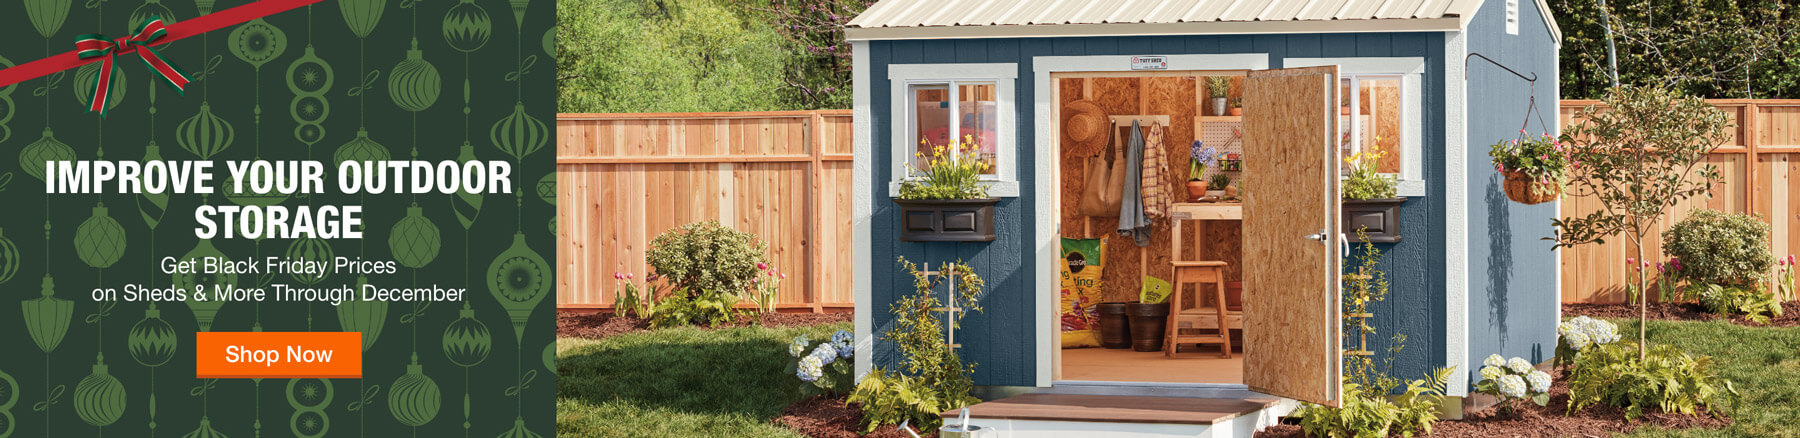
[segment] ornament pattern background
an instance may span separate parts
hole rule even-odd
[[[313,143],[313,159],[332,163],[335,151],[358,157],[411,157],[412,117],[416,110],[418,160],[502,160],[515,163],[513,189],[534,198],[538,182],[554,172],[553,154],[535,153],[555,133],[543,123],[554,119],[554,69],[539,68],[517,76],[521,56],[544,56],[542,43],[555,24],[553,0],[428,0],[416,2],[417,32],[398,0],[343,0],[313,6],[310,27],[305,7],[272,16],[231,38],[236,27],[158,48],[204,82],[184,96],[157,89],[153,130],[147,71],[122,69],[106,121],[107,159],[253,160],[259,94],[266,111],[290,111],[290,116],[261,118],[261,160],[301,160]],[[185,281],[152,270],[161,257],[180,258],[200,246],[239,258],[257,253],[252,239],[194,239],[192,210],[203,202],[228,203],[221,186],[217,196],[52,195],[45,210],[40,157],[92,160],[99,141],[97,118],[69,96],[82,90],[74,72],[0,89],[0,148],[17,156],[0,162],[0,173],[22,174],[0,190],[0,199],[16,208],[0,218],[0,301],[13,317],[0,318],[0,348],[0,391],[0,436],[95,436],[95,422],[108,422],[107,436],[148,434],[153,411],[156,435],[254,436],[253,422],[297,425],[297,430],[266,427],[274,435],[358,436],[357,414],[345,411],[360,383],[355,379],[303,380],[290,391],[271,383],[260,393],[261,413],[251,407],[259,395],[249,380],[221,380],[207,390],[208,405],[188,390],[202,383],[192,378],[197,309],[212,331],[249,331],[258,317],[249,302],[198,307],[180,302],[118,302],[104,328],[76,321],[34,340],[19,309],[29,305],[58,311],[64,301],[82,313],[94,308],[91,289],[136,284],[159,288]],[[467,304],[436,303],[408,327],[398,321],[410,304],[398,304],[379,323],[386,333],[365,352],[365,386],[383,386],[361,431],[365,436],[413,436],[445,436],[547,436],[554,433],[554,375],[541,368],[541,353],[554,341],[553,300],[545,299],[553,270],[527,275],[529,264],[548,268],[555,261],[554,237],[543,225],[555,215],[553,204],[515,201],[512,194],[417,194],[420,211],[409,212],[413,195],[371,195],[364,204],[351,195],[331,193],[286,197],[285,205],[365,204],[364,240],[304,241],[264,239],[262,255],[340,256],[409,262],[398,273],[368,278],[383,287],[465,287]],[[60,54],[79,33],[125,34],[137,15],[170,13],[178,21],[244,4],[250,0],[111,0],[100,17],[68,0],[28,0],[0,4],[0,66],[43,58],[46,43]],[[315,331],[341,330],[336,309],[328,304],[263,302],[259,316],[263,331],[306,331],[309,305]],[[28,409],[45,400],[38,380],[47,374],[50,386],[67,387],[54,409]],[[360,115],[346,91],[380,70]],[[539,293],[528,310],[496,298],[494,287],[510,293]],[[516,399],[505,392],[533,369],[538,378]],[[356,285],[358,276],[341,274],[314,281],[321,285]],[[53,301],[42,299],[44,271],[55,277]],[[407,333],[417,330],[418,367],[414,369]],[[38,343],[54,336],[64,347],[43,354]],[[31,91],[54,82],[67,89],[35,97]],[[104,357],[105,377],[93,378],[97,352]],[[303,280],[282,274],[271,281],[304,287]],[[269,50],[267,35],[279,37],[286,50]],[[531,316],[521,331],[512,318],[523,311]],[[46,221],[56,227],[47,244],[41,237]],[[462,99],[458,103],[435,102],[440,92]],[[415,33],[421,59],[408,61]],[[89,397],[89,410],[71,408],[79,397]],[[259,283],[255,276],[238,276],[239,287]],[[105,219],[94,219],[97,204],[109,208]],[[521,255],[515,232],[533,254]],[[103,285],[93,265],[107,266]],[[85,221],[94,233],[77,233]],[[355,142],[354,152],[335,147]],[[406,376],[415,369],[430,379]],[[358,43],[364,46],[359,72]]]

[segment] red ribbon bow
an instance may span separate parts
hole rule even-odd
[[[89,112],[99,112],[101,117],[105,117],[115,59],[119,55],[137,54],[147,68],[154,72],[179,95],[183,92],[184,86],[193,80],[151,47],[158,40],[167,35],[167,30],[160,17],[151,16],[137,26],[132,36],[111,40],[100,34],[83,34],[76,37],[77,57],[83,59],[105,56],[100,73],[97,77]]]

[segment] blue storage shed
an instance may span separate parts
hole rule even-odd
[[[912,284],[896,258],[935,264],[963,260],[985,279],[984,312],[968,315],[954,337],[964,361],[976,363],[975,382],[988,387],[1031,388],[1105,384],[1247,389],[1297,400],[1335,405],[1344,351],[1366,348],[1384,356],[1389,335],[1406,334],[1406,346],[1395,358],[1395,375],[1411,379],[1435,367],[1456,367],[1449,395],[1466,396],[1482,358],[1494,353],[1546,363],[1555,349],[1560,260],[1545,241],[1560,203],[1525,205],[1507,201],[1486,146],[1522,135],[1557,134],[1559,30],[1542,0],[882,0],[849,23],[846,33],[854,52],[856,324],[860,373],[897,362],[895,348],[879,338],[893,322],[888,306]],[[1063,238],[1108,237],[1103,301],[1134,300],[1143,274],[1174,281],[1174,267],[1191,258],[1224,260],[1232,298],[1208,301],[1213,284],[1188,298],[1234,311],[1204,324],[1225,325],[1238,348],[1180,347],[1172,360],[1163,354],[1098,348],[1064,349]],[[1147,247],[1113,232],[1117,219],[1083,215],[1078,207],[1092,164],[1129,143],[1131,121],[1160,134],[1168,211],[1152,215]],[[919,147],[974,137],[982,157],[994,165],[984,182],[995,199],[990,211],[948,209],[914,215],[893,200]],[[1371,310],[1380,335],[1367,346],[1345,344],[1339,312],[1347,218],[1392,235],[1374,238],[1392,286],[1390,296]],[[1344,157],[1380,148],[1389,154],[1370,164],[1398,179],[1397,208],[1365,213],[1339,202]],[[1190,202],[1186,186],[1190,145],[1197,140],[1230,156],[1207,170],[1243,183],[1241,202]],[[973,238],[924,239],[970,225]],[[1095,124],[1081,116],[1109,121],[1101,138],[1092,132]],[[1223,81],[1224,97],[1215,102],[1210,81]],[[1533,106],[1547,125],[1527,116]]]

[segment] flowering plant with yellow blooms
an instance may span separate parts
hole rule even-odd
[[[982,159],[979,142],[971,135],[965,135],[961,141],[953,141],[947,145],[932,145],[926,140],[921,140],[920,144],[930,147],[931,156],[927,158],[923,152],[915,153],[915,157],[928,160],[922,170],[910,162],[906,166],[908,177],[900,183],[900,199],[984,199],[989,197],[985,188],[980,183],[980,177],[993,165]]]
[[[1378,173],[1376,163],[1390,153],[1378,147],[1379,139],[1367,149],[1345,158],[1345,162],[1350,165],[1350,173],[1342,188],[1343,199],[1358,200],[1392,198],[1396,195],[1397,180],[1392,176]]]

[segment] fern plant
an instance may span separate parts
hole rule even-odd
[[[1707,356],[1694,357],[1669,345],[1657,345],[1648,349],[1643,359],[1638,358],[1639,347],[1634,343],[1620,342],[1599,346],[1584,352],[1576,361],[1569,378],[1570,394],[1569,413],[1602,403],[1624,409],[1627,419],[1634,420],[1643,416],[1646,408],[1655,407],[1667,413],[1698,415],[1700,408],[1716,413],[1719,406],[1739,395],[1729,380],[1719,377],[1713,367],[1713,360]]]
[[[865,428],[871,432],[880,426],[910,419],[925,430],[932,430],[942,423],[938,413],[980,402],[970,394],[974,386],[971,376],[976,364],[964,364],[954,350],[950,348],[944,334],[946,323],[935,314],[943,307],[933,291],[948,278],[955,278],[952,294],[956,294],[958,307],[964,310],[946,321],[950,327],[958,327],[961,318],[969,312],[981,312],[979,301],[984,282],[970,266],[958,262],[944,265],[938,275],[929,275],[902,257],[898,262],[913,276],[914,294],[902,298],[891,306],[895,317],[892,327],[883,338],[895,343],[902,355],[900,365],[892,376],[877,368],[853,390],[850,402],[863,403]]]
[[[1438,368],[1424,378],[1408,382],[1404,391],[1393,397],[1381,395],[1386,392],[1361,386],[1349,381],[1344,382],[1342,404],[1336,408],[1304,403],[1297,413],[1304,433],[1310,437],[1343,438],[1380,438],[1395,433],[1408,437],[1418,434],[1430,434],[1453,368]]]
[[[1698,296],[1698,301],[1711,312],[1723,315],[1740,314],[1752,321],[1762,324],[1768,324],[1772,318],[1782,316],[1783,308],[1774,295],[1762,290],[1760,286],[1728,286],[1716,284],[1696,284],[1689,287],[1689,296]]]

